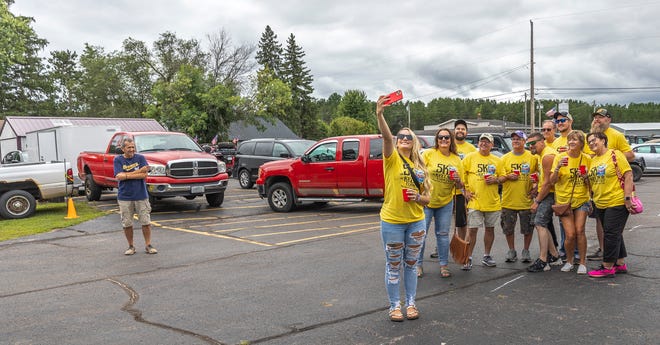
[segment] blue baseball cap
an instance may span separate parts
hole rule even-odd
[[[527,138],[526,134],[521,130],[515,130],[511,135],[511,136],[515,135],[524,140],[528,139]]]

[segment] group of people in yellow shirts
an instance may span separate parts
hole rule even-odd
[[[630,200],[633,192],[632,173],[628,160],[634,157],[623,135],[608,126],[612,116],[605,108],[593,112],[592,130],[589,134],[572,129],[572,115],[566,112],[549,113],[561,136],[547,143],[544,131],[528,134],[518,130],[511,134],[513,150],[499,158],[492,154],[493,136],[488,133],[481,134],[476,148],[466,140],[467,122],[456,120],[453,131],[444,127],[436,131],[434,146],[420,153],[420,146],[414,131],[404,127],[393,136],[382,113],[387,105],[387,96],[381,96],[377,102],[376,115],[383,138],[383,164],[385,183],[384,203],[381,209],[381,236],[386,259],[385,282],[390,303],[389,318],[393,321],[411,320],[420,317],[415,302],[417,279],[423,276],[423,261],[427,234],[433,224],[441,278],[450,277],[449,260],[450,227],[453,219],[458,236],[469,241],[470,261],[461,268],[466,271],[472,269],[472,256],[479,228],[484,227],[484,251],[481,263],[489,268],[497,265],[491,252],[496,224],[500,223],[509,247],[505,262],[518,261],[514,232],[517,222],[523,237],[522,262],[532,262],[529,249],[535,228],[539,243],[539,257],[526,269],[530,272],[550,271],[552,265],[562,266],[561,271],[588,275],[595,278],[610,277],[627,272],[625,246],[622,234],[629,214],[635,206]],[[603,234],[601,266],[590,271],[586,268],[587,246],[585,223],[590,214],[595,217]],[[561,258],[550,227],[553,221],[553,205],[563,205],[565,210],[559,218],[564,232],[563,249],[567,254],[565,263]],[[399,279],[403,270],[405,314],[402,310]],[[573,255],[576,247],[578,255]]]

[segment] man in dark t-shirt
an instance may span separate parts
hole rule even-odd
[[[132,255],[136,253],[133,241],[133,215],[138,214],[138,220],[141,225],[145,243],[145,251],[149,254],[156,254],[157,250],[151,245],[151,239],[150,216],[151,209],[146,184],[146,179],[149,167],[147,162],[144,156],[135,153],[135,144],[133,140],[129,138],[125,138],[122,143],[123,155],[117,155],[114,159],[114,171],[115,177],[118,181],[118,193],[117,198],[120,211],[121,220],[125,235],[128,242],[129,248],[125,251],[124,255]]]

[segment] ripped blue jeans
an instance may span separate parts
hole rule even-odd
[[[426,234],[425,227],[425,220],[421,220],[416,222],[403,224],[393,224],[381,220],[381,236],[385,252],[386,263],[385,268],[385,283],[389,299],[391,309],[401,306],[400,293],[400,283],[401,267],[403,263],[403,276],[406,299],[405,301],[407,306],[415,305],[415,300],[417,285],[417,278],[416,263],[420,255],[421,249],[425,239]]]
[[[437,208],[433,208],[425,207],[424,210],[426,218],[426,230],[428,234],[432,221],[434,224],[434,231],[436,239],[436,246],[438,253],[439,262],[440,266],[448,266],[449,246],[450,241],[449,237],[449,233],[453,216],[453,201],[450,201],[447,205]],[[425,243],[423,244],[418,262],[418,266],[422,266],[424,257],[425,247]]]

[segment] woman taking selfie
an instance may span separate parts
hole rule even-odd
[[[381,224],[381,236],[386,259],[385,274],[385,283],[389,299],[389,320],[398,322],[404,320],[400,297],[400,279],[402,269],[405,292],[406,318],[410,320],[419,318],[419,311],[415,304],[417,284],[417,262],[426,236],[424,206],[429,203],[430,183],[426,177],[427,171],[419,153],[420,146],[416,136],[410,129],[404,128],[399,131],[394,139],[383,114],[385,107],[389,105],[387,96],[380,96],[377,102],[376,113],[379,128],[383,138],[384,201],[380,212]]]
[[[607,136],[601,132],[588,133],[587,140],[589,147],[595,154],[591,162],[591,167],[589,171],[589,178],[593,194],[593,200],[596,206],[595,213],[603,225],[604,236],[603,261],[599,268],[588,273],[592,277],[596,278],[609,277],[614,277],[616,273],[627,273],[627,267],[624,260],[627,255],[623,237],[623,230],[626,224],[630,211],[633,206],[631,199],[633,188],[633,180],[631,167],[622,152],[607,148]],[[619,175],[623,178],[623,186],[620,182]]]
[[[561,269],[562,272],[570,272],[575,266],[573,253],[576,245],[578,249],[580,262],[576,274],[587,274],[586,260],[587,240],[585,232],[586,220],[590,211],[590,192],[587,175],[591,162],[591,157],[582,152],[585,144],[585,140],[583,131],[572,130],[567,136],[568,150],[556,155],[553,165],[553,172],[550,178],[551,183],[555,185],[555,204],[566,204],[570,202],[570,213],[560,217],[566,236],[564,244],[565,252],[572,255],[567,255],[567,261]]]

